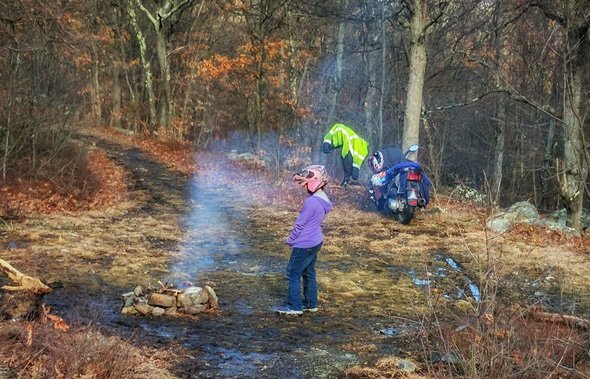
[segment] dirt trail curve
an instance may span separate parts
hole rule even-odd
[[[102,149],[129,172],[132,180],[131,199],[106,212],[92,212],[79,216],[53,216],[26,220],[20,235],[14,234],[19,241],[12,253],[15,260],[35,266],[44,280],[61,284],[47,300],[54,310],[71,322],[97,323],[114,333],[126,335],[139,332],[144,343],[165,348],[177,347],[183,352],[174,373],[180,377],[222,378],[239,377],[278,378],[319,378],[342,377],[347,366],[398,351],[389,338],[378,331],[390,320],[362,309],[355,310],[338,308],[336,304],[315,314],[291,318],[278,317],[270,308],[283,303],[286,287],[284,272],[288,254],[281,242],[296,216],[293,211],[271,210],[241,201],[230,188],[220,188],[203,177],[189,177],[170,170],[138,150],[94,137],[84,136],[85,142]],[[194,319],[132,317],[119,315],[120,295],[142,284],[160,279],[178,283],[184,280],[194,281],[196,285],[210,284],[220,299],[220,314],[207,314]],[[328,261],[320,263],[319,271],[337,270],[340,276],[343,268],[354,268],[355,262]]]

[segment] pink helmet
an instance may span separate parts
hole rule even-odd
[[[314,193],[323,187],[328,183],[329,178],[327,174],[324,166],[318,165],[312,165],[305,168],[299,173],[294,175],[293,180],[302,186],[306,187],[309,192]]]

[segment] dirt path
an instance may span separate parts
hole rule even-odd
[[[92,137],[85,137],[87,143],[103,150],[129,172],[132,186],[128,200],[105,211],[73,216],[36,216],[7,227],[1,237],[13,264],[40,277],[57,289],[46,299],[56,312],[73,325],[99,324],[110,333],[137,337],[137,343],[175,351],[177,362],[171,371],[178,377],[222,378],[239,377],[276,378],[322,378],[343,377],[346,369],[354,365],[372,365],[379,358],[392,355],[411,359],[419,354],[419,319],[429,308],[425,289],[437,282],[436,297],[451,310],[473,306],[478,293],[474,289],[472,257],[483,245],[482,234],[463,227],[476,224],[473,214],[451,218],[437,213],[418,214],[410,226],[402,226],[385,217],[341,200],[350,194],[338,188],[329,188],[337,205],[325,224],[326,241],[318,262],[320,310],[317,314],[288,318],[275,315],[270,308],[282,304],[287,289],[284,274],[289,252],[282,242],[296,217],[300,204],[299,199],[291,206],[261,203],[251,195],[266,190],[248,178],[252,173],[219,169],[219,162],[208,163],[209,156],[198,156],[199,170],[194,177],[180,174],[151,159],[136,149]],[[192,318],[145,318],[120,315],[121,295],[139,284],[154,283],[159,280],[178,284],[184,281],[213,286],[220,300],[221,312]],[[542,276],[551,276],[553,268],[538,268]]]
[[[242,199],[235,187],[220,188],[219,181],[207,179],[211,172],[206,170],[193,178],[172,171],[152,160],[137,150],[101,140],[91,141],[129,171],[133,185],[129,201],[104,212],[89,213],[79,216],[31,217],[10,233],[12,262],[20,267],[27,267],[57,288],[47,299],[53,310],[72,323],[99,324],[117,334],[130,335],[139,332],[144,343],[165,348],[177,348],[182,352],[174,372],[180,377],[284,377],[297,378],[342,376],[347,367],[374,357],[394,353],[399,349],[380,330],[388,326],[391,318],[354,304],[354,297],[343,299],[351,305],[344,307],[329,303],[332,290],[327,288],[321,296],[321,311],[313,315],[290,318],[280,317],[271,311],[272,306],[282,305],[286,291],[284,273],[289,252],[281,242],[295,219],[296,211],[283,209],[268,209]],[[188,279],[199,285],[208,284],[215,289],[220,300],[221,313],[204,315],[195,319],[152,319],[119,315],[120,295],[139,285],[160,279],[178,283]],[[323,261],[319,264],[320,286],[329,287],[327,272],[334,271],[338,276],[345,275],[345,270],[367,270],[363,261],[359,267],[352,261]]]

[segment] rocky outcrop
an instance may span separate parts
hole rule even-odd
[[[535,206],[527,201],[514,203],[507,211],[497,213],[488,221],[487,226],[490,230],[500,233],[507,232],[515,224],[520,223],[541,226],[551,230],[556,230],[572,234],[580,234],[574,229],[566,226],[566,214],[565,209],[555,212],[545,217],[541,217]],[[590,227],[590,212],[584,209],[582,217],[582,226],[584,231]]]

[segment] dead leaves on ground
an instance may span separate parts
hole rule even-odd
[[[43,304],[41,307],[40,318],[41,320],[50,324],[56,329],[66,332],[69,328],[69,325],[60,317],[54,314],[50,314],[51,308]]]
[[[530,245],[543,247],[548,246],[565,246],[572,251],[580,253],[590,253],[590,235],[587,233],[581,236],[575,236],[562,232],[548,229],[548,228],[536,225],[520,224],[513,225],[509,233],[510,237],[514,237],[521,241]]]
[[[5,217],[31,213],[40,213],[44,214],[76,212],[103,208],[120,202],[126,197],[127,189],[126,173],[122,167],[118,166],[101,150],[92,150],[88,156],[89,169],[95,180],[97,188],[89,192],[83,185],[74,192],[67,193],[62,190],[54,183],[48,180],[41,180],[17,178],[0,186],[1,201],[0,206],[0,217]]]

